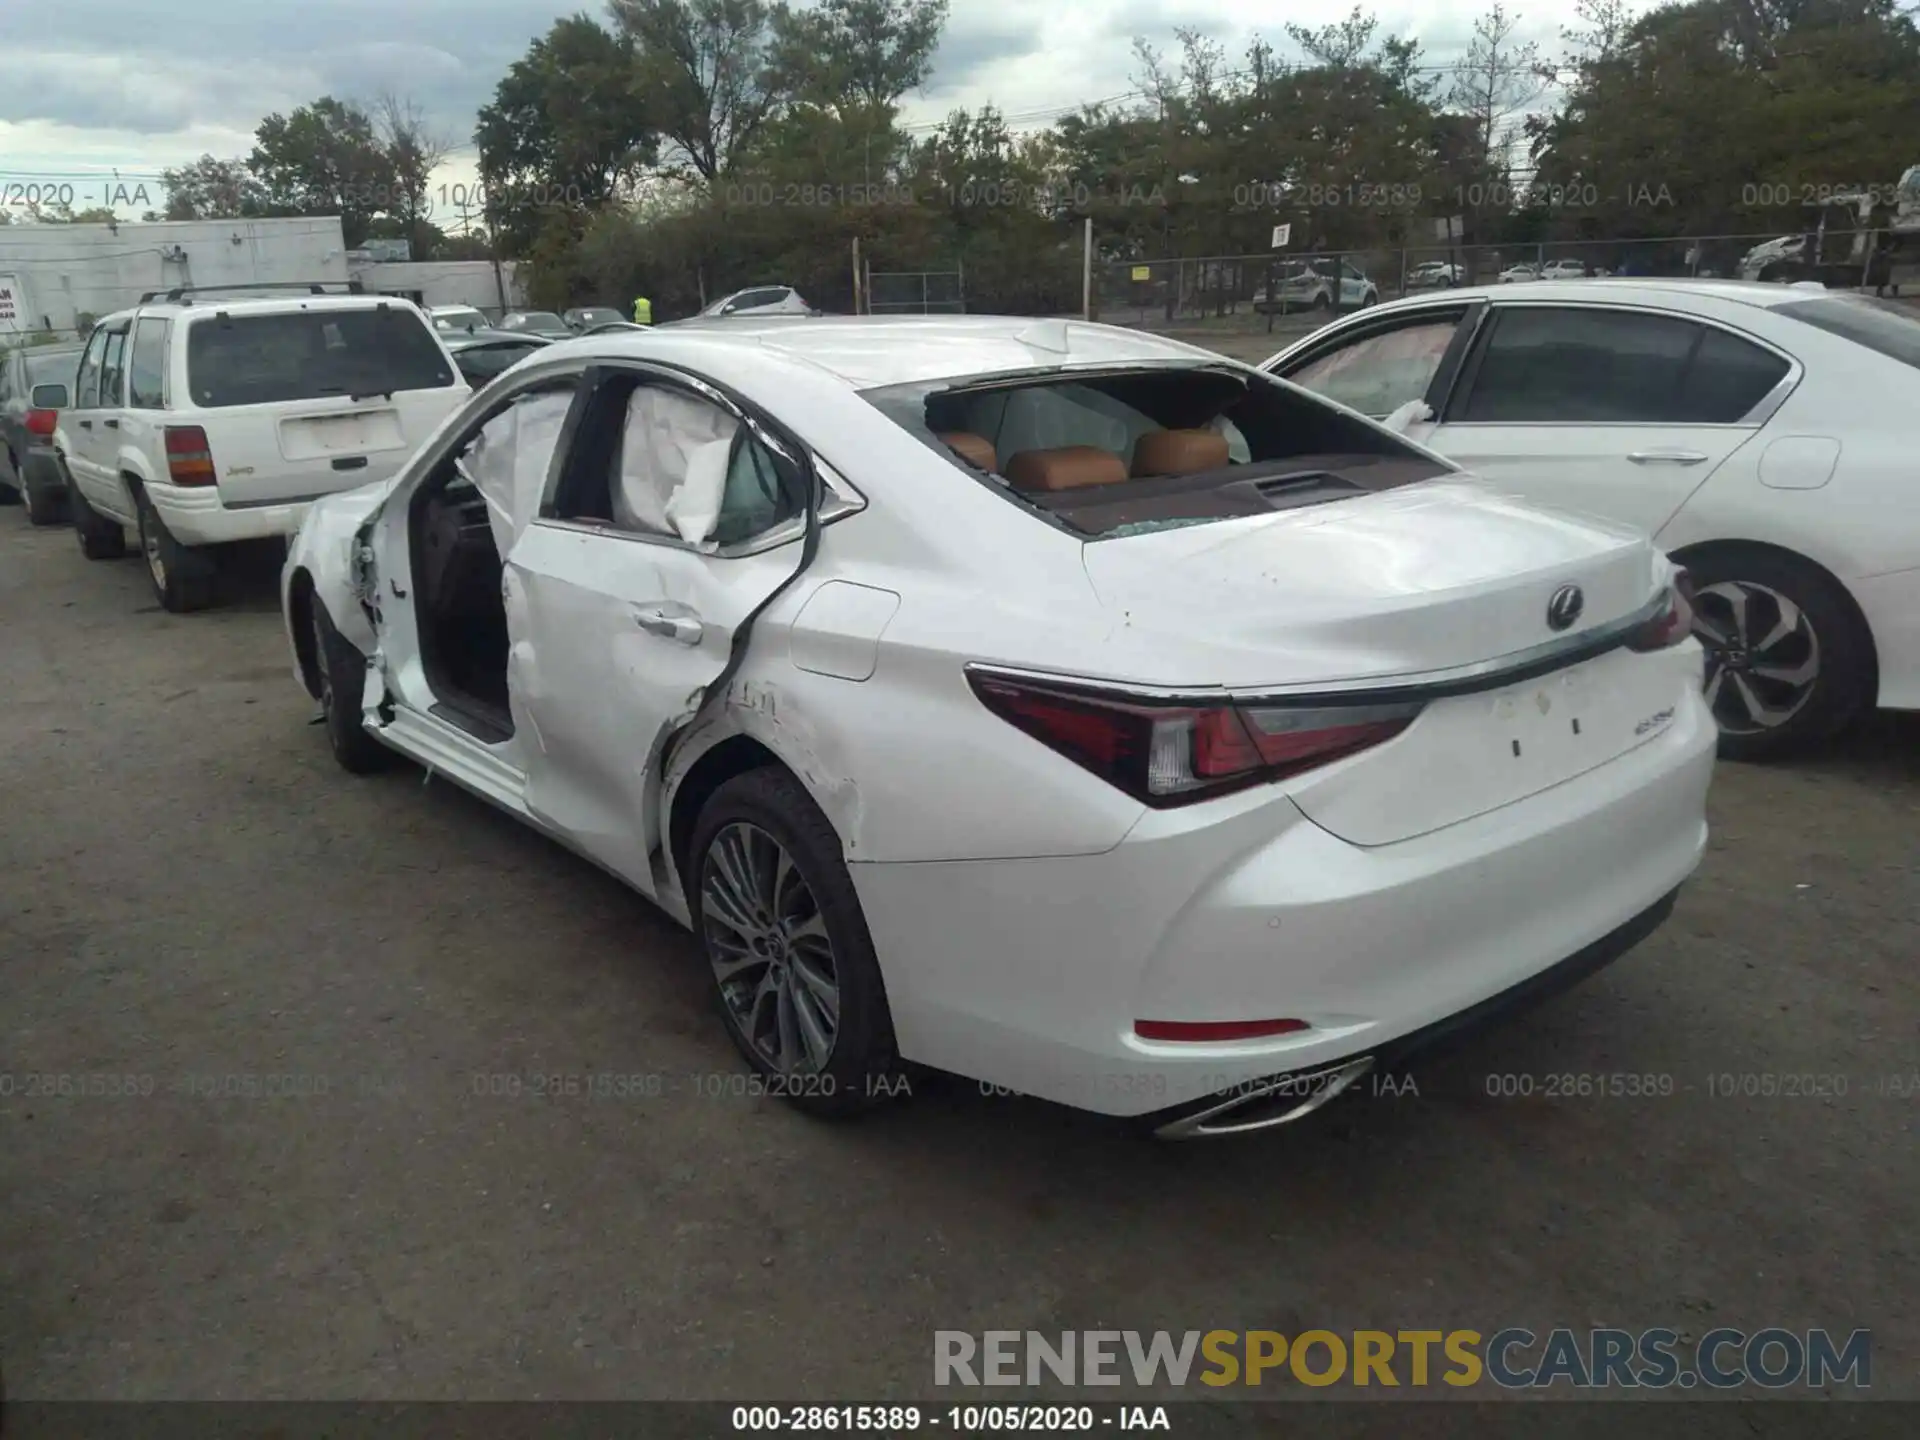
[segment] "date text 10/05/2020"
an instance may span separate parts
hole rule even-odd
[[[1593,183],[1507,185],[1502,182],[1443,184],[1357,182],[1297,185],[1268,182],[1250,182],[1233,187],[1233,205],[1240,210],[1288,211],[1349,209],[1358,210],[1413,211],[1430,204],[1446,204],[1461,212],[1487,207],[1588,211],[1625,208],[1666,208],[1676,204],[1672,190],[1662,182],[1637,182],[1603,188]]]
[[[1025,208],[1044,213],[1139,206],[1165,206],[1165,190],[1157,184],[1118,187],[1092,186],[1079,182],[1030,184],[1013,180],[993,180],[921,187],[892,183],[819,183],[752,181],[725,184],[718,191],[723,206],[765,209],[797,208],[813,209],[905,207],[921,206],[954,209],[996,209]]]
[[[1170,1431],[1174,1429],[1165,1405],[955,1405],[938,1408],[896,1404],[848,1405],[745,1405],[733,1407],[731,1418],[733,1431],[790,1433],[805,1432],[882,1432],[895,1435],[927,1429],[962,1435],[1001,1432],[1092,1432],[1096,1429]]]

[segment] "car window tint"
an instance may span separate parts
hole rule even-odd
[[[161,409],[164,402],[164,378],[169,322],[159,316],[142,317],[136,328],[129,363],[129,405],[135,408]]]
[[[1920,368],[1920,317],[1909,306],[1865,296],[1836,295],[1823,298],[1791,302],[1775,307],[1775,313],[1837,335],[1911,367]]]
[[[1466,422],[1514,423],[1669,423],[1701,327],[1680,319],[1596,308],[1517,307],[1500,312],[1460,414],[1449,417]]]
[[[121,404],[124,394],[124,368],[123,359],[127,332],[124,327],[108,333],[103,353],[100,380],[100,404],[102,408],[112,408]]]
[[[1683,423],[1735,423],[1748,414],[1789,373],[1789,363],[1775,354],[1723,331],[1708,328],[1701,340],[1679,400],[1678,417]]]
[[[1409,400],[1423,398],[1458,327],[1458,316],[1368,335],[1312,360],[1284,378],[1365,414],[1383,417]]]
[[[195,405],[220,407],[440,388],[455,384],[455,376],[433,335],[410,309],[366,307],[234,316],[217,315],[196,321],[187,332],[188,386]]]
[[[89,339],[78,374],[75,401],[75,408],[92,408],[98,406],[101,358],[106,338],[105,333],[96,331]]]
[[[470,382],[479,383],[496,377],[534,351],[545,347],[535,344],[509,341],[465,347],[456,351],[456,364]]]

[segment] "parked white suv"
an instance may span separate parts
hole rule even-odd
[[[124,526],[136,532],[162,606],[176,612],[203,608],[214,600],[221,545],[292,534],[314,498],[388,478],[471,390],[421,309],[403,299],[361,293],[322,285],[174,289],[98,322],[81,357],[72,407],[61,412],[53,443],[66,475],[72,519],[87,558],[106,560],[126,553]]]

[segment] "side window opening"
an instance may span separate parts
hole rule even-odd
[[[1458,414],[1446,417],[1468,423],[1660,423],[1667,420],[1703,330],[1692,321],[1623,310],[1522,306],[1499,312]]]
[[[734,415],[698,394],[637,378],[611,381],[598,398],[577,455],[548,510],[553,517],[604,525],[632,534],[668,539],[709,551],[745,544],[802,512],[797,475]]]
[[[1451,315],[1363,335],[1346,345],[1312,358],[1285,376],[1294,383],[1375,418],[1387,415],[1408,401],[1424,397],[1458,329],[1461,316]]]
[[[872,389],[864,397],[955,467],[1086,538],[1128,535],[1341,499],[1447,473],[1451,467],[1417,452],[1392,434],[1265,375],[1221,367],[1146,367],[1070,379],[1045,375],[983,379],[960,384],[922,383]]]

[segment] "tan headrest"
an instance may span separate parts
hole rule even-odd
[[[1021,451],[1010,458],[1004,472],[1008,481],[1018,490],[1052,492],[1097,485],[1120,483],[1128,478],[1125,462],[1113,452],[1090,446],[1068,446],[1051,449]]]
[[[1226,466],[1230,461],[1228,441],[1224,436],[1208,430],[1190,429],[1170,429],[1142,434],[1136,442],[1131,467],[1131,477],[1136,478],[1185,475]]]
[[[974,468],[991,473],[997,469],[998,460],[994,445],[982,436],[966,432],[948,432],[939,434],[936,438]]]

